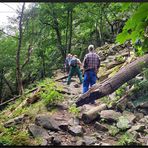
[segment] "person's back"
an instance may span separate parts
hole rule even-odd
[[[85,71],[89,70],[90,69],[94,69],[96,73],[100,65],[100,60],[98,55],[94,52],[90,52],[87,54],[86,55],[84,59],[85,64],[84,62],[83,64]]]
[[[100,61],[99,57],[95,52],[93,44],[92,46],[91,44],[88,48],[89,52],[84,58],[83,62],[84,74],[83,89],[83,93],[87,92],[89,88],[89,85],[90,87],[96,83],[97,77],[97,72],[100,66]],[[92,103],[94,103],[93,101]]]
[[[82,76],[79,66],[81,64],[79,60],[76,58],[76,55],[74,55],[71,60],[70,65],[70,70],[67,82],[68,86],[70,84],[71,78],[73,75],[77,74],[79,78],[81,84],[82,82]]]

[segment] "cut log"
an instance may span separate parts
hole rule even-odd
[[[147,66],[148,62],[148,54],[147,54],[142,57],[141,57],[129,64],[125,67],[120,70],[112,77],[111,77],[103,82],[102,82],[91,87],[91,89],[87,90],[89,91],[85,93],[80,96],[76,102],[76,106],[78,107],[91,102],[92,101],[100,98],[104,96],[108,95],[112,93],[125,83],[132,79],[133,78],[137,75],[142,72],[143,68]]]
[[[105,104],[101,104],[101,105],[94,107],[90,110],[82,114],[82,119],[84,122],[85,123],[89,123],[93,121],[98,117],[99,117],[98,111],[99,112],[103,110],[107,109],[107,105]]]

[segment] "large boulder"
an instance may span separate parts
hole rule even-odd
[[[127,130],[130,132],[135,131],[139,132],[143,132],[145,128],[145,125],[141,124],[138,124],[133,126],[132,125],[131,129]]]
[[[31,133],[34,138],[41,137],[39,138],[47,139],[51,138],[46,130],[41,127],[34,124],[30,124],[28,127],[29,132]]]
[[[59,131],[60,130],[59,125],[53,118],[47,115],[38,115],[35,119],[35,124],[43,127],[43,128],[55,131]]]
[[[121,116],[120,118],[119,116],[119,121],[117,123],[117,127],[122,130],[125,130],[130,128],[131,126],[131,125],[128,120],[128,119],[123,116]]]
[[[92,145],[96,143],[97,141],[97,139],[95,137],[91,136],[85,136],[83,137],[85,145]]]
[[[102,112],[101,110],[100,116],[101,118],[111,121],[117,121],[121,115],[122,114],[113,110],[103,110]]]
[[[136,116],[131,112],[127,111],[123,111],[122,115],[126,118],[127,118],[130,124],[134,123],[136,119]]]
[[[105,125],[101,124],[98,122],[96,122],[94,126],[94,128],[98,131],[104,131],[104,132],[108,131],[108,129]]]
[[[82,136],[83,135],[83,131],[82,126],[78,125],[77,126],[73,126],[69,127],[69,130],[68,131],[71,135],[76,136]]]

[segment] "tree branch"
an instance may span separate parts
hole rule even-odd
[[[2,32],[7,35],[16,39],[18,39],[18,37],[11,35],[5,32],[1,29],[0,28],[0,32]]]
[[[25,66],[25,65],[29,62],[31,54],[33,50],[32,46],[31,48],[31,43],[28,48],[28,51],[27,58],[21,68],[21,71]]]

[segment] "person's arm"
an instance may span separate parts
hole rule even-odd
[[[82,66],[83,68],[83,75],[84,73],[87,68],[87,56],[85,56],[83,62]]]
[[[82,64],[80,60],[81,59],[77,59],[77,62],[80,67],[82,66]]]

